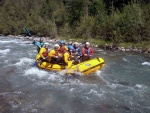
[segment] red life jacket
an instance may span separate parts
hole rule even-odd
[[[55,50],[55,54],[53,55],[58,56],[59,54],[57,53],[59,52]]]
[[[46,49],[46,51],[41,54],[45,57],[49,56],[48,55],[48,49]]]
[[[61,48],[60,46],[59,53],[63,54],[67,51],[66,50],[65,46],[62,46]]]
[[[86,48],[84,47],[82,51],[84,55],[85,54],[90,55],[94,52],[93,51],[91,48]]]

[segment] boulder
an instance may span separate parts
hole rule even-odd
[[[147,52],[150,53],[150,48],[148,48]]]

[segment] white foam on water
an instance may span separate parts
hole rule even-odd
[[[48,72],[43,70],[39,70],[38,68],[33,67],[24,71],[24,75],[28,76],[31,75],[36,75],[41,78],[49,74],[48,73]]]
[[[140,84],[136,84],[136,86],[134,87],[142,88],[142,85]]]
[[[34,60],[29,58],[23,57],[25,58],[21,58],[19,62],[15,63],[16,66],[20,66],[26,63],[30,63],[34,62]]]
[[[114,90],[117,90],[117,92],[123,94],[121,93],[128,92],[133,92],[134,94],[134,96],[136,96],[140,98],[143,98],[143,95],[146,90],[147,92],[148,87],[142,84],[137,84],[134,86],[125,86],[118,84],[113,84],[109,85],[110,88]],[[113,92],[114,94],[116,93],[114,92]]]
[[[8,60],[4,60],[5,63],[8,63],[10,61]]]
[[[100,50],[96,50],[99,51],[105,51],[101,49],[98,49]]]
[[[146,62],[142,63],[142,65],[145,65],[150,66],[150,62]]]
[[[15,91],[13,92],[6,92],[0,93],[0,95],[4,95],[13,94],[22,94],[22,92],[20,91]]]
[[[108,84],[108,81],[103,77],[106,75],[102,74],[104,72],[100,70],[97,70],[96,72],[96,76],[97,76],[103,81]]]
[[[67,69],[63,69],[65,70],[59,71],[59,74],[62,75],[66,74],[68,70]],[[82,76],[84,75],[80,72],[76,71],[73,73],[76,75]]]
[[[11,43],[18,43],[20,42],[16,40],[4,41],[1,40],[0,43],[4,44]]]
[[[105,52],[103,50],[101,54],[108,54]]]
[[[89,100],[91,99],[87,96],[82,96],[83,99]]]
[[[63,81],[63,80],[61,76],[56,74],[56,73],[45,71],[47,70],[41,70],[38,68],[32,67],[32,68],[25,70],[24,73],[25,76],[35,76],[41,79],[42,80],[38,81],[38,85],[42,85],[53,84],[57,85],[55,84],[59,85],[57,84]],[[35,79],[32,78],[32,80],[36,81],[35,80]],[[43,80],[44,78],[44,82]]]
[[[68,91],[73,92],[75,91],[75,88],[72,88]]]
[[[98,70],[97,69],[96,74],[97,76],[101,77],[101,75],[102,71]]]
[[[100,93],[97,91],[92,89],[87,93],[84,94],[91,95],[92,95],[92,94],[98,97],[102,97],[104,95],[105,91],[103,91]]]
[[[33,41],[25,41],[22,43],[26,44],[33,45],[32,42]]]
[[[0,53],[5,55],[10,52],[10,49],[6,49],[4,50],[0,50]]]
[[[123,58],[123,61],[127,62],[129,61],[125,58]]]
[[[136,84],[135,87],[140,89],[144,89],[148,88],[148,87],[142,84]]]
[[[55,73],[48,73],[48,80],[54,80],[52,81],[57,80],[58,81],[62,81],[61,75],[59,75]]]
[[[0,41],[0,43],[11,43],[13,41]]]
[[[66,72],[66,70],[64,70],[57,72],[61,75],[64,75]]]
[[[109,87],[113,89],[115,89],[119,86],[122,86],[119,84],[110,84]]]
[[[97,91],[92,89],[91,88],[90,92],[86,93],[87,94],[97,94]]]
[[[23,43],[19,43],[19,45],[24,46],[29,46],[27,44]]]

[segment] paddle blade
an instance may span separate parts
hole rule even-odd
[[[31,36],[31,34],[28,29],[29,28],[25,28],[25,30],[28,36]]]

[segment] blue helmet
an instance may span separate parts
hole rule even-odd
[[[60,44],[65,44],[65,42],[64,41],[60,41]]]
[[[74,50],[73,46],[69,45],[68,47],[68,51],[69,50],[75,51]]]

